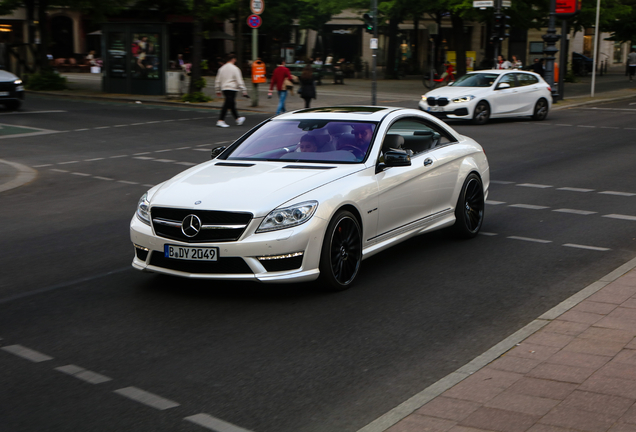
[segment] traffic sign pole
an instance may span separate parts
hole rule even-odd
[[[264,10],[265,5],[263,0],[250,0],[250,7],[253,14],[248,19],[248,24],[252,29],[252,59],[254,63],[258,60],[258,28],[262,23],[260,15]],[[258,83],[253,82],[253,95],[251,104],[252,108],[258,106],[259,100],[258,87]]]
[[[258,60],[258,29],[253,27],[252,32],[252,58],[253,62]],[[259,100],[258,83],[253,83],[253,94],[252,99],[251,106],[254,107],[258,106]]]

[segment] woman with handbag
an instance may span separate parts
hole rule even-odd
[[[305,100],[305,108],[310,108],[310,100],[316,98],[316,90],[313,75],[312,65],[308,64],[304,68],[300,77],[300,87],[298,92],[301,98]]]
[[[268,98],[271,97],[274,85],[276,85],[279,97],[279,103],[277,108],[276,115],[286,112],[285,103],[287,95],[287,91],[293,89],[292,76],[289,69],[285,65],[285,60],[281,59],[279,66],[275,69],[271,79],[269,92],[268,93]]]

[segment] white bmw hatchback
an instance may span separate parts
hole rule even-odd
[[[482,225],[489,182],[489,166],[482,147],[470,138],[461,135],[434,117],[416,110],[382,107],[325,107],[298,111],[278,116],[261,123],[228,147],[213,153],[213,159],[189,169],[169,180],[154,187],[141,197],[130,225],[130,235],[136,251],[132,266],[140,270],[193,278],[274,282],[300,282],[322,278],[325,287],[336,290],[348,288],[358,273],[362,260],[412,236],[443,228],[467,238],[476,236]]]
[[[547,116],[552,104],[551,89],[541,76],[536,73],[518,70],[484,70],[466,74],[450,85],[432,90],[421,97],[418,108],[440,118],[472,120],[476,124],[484,124],[491,118],[499,118],[523,116],[530,116],[536,120],[544,120]]]

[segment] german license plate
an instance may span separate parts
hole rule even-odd
[[[0,91],[0,96],[9,96],[10,93],[6,91],[2,91],[1,93]]]
[[[201,261],[217,261],[218,255],[218,247],[185,247],[167,244],[164,244],[164,254],[165,258],[184,260]]]
[[[437,106],[431,106],[433,107],[429,107],[429,112],[441,112],[443,111],[443,107]]]

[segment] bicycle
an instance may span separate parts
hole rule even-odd
[[[455,80],[455,70],[451,64],[447,64],[445,72],[440,76],[436,71],[434,74],[433,79],[431,84],[430,72],[423,75],[423,82],[424,86],[428,89],[433,89],[439,86],[445,85],[441,83],[446,83],[446,85],[451,82]]]

